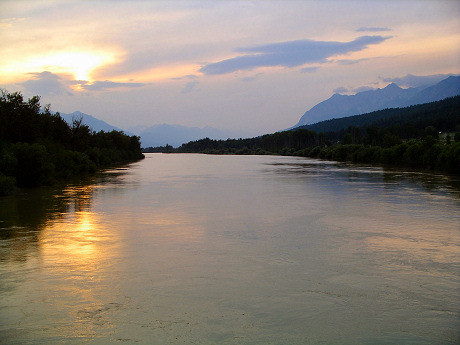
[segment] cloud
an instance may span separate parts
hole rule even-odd
[[[198,76],[196,75],[191,74],[187,75],[179,77],[174,77],[170,79],[174,80],[178,80],[191,79],[193,80],[198,78]]]
[[[350,65],[360,63],[360,62],[369,60],[369,58],[363,58],[359,59],[345,59],[337,60],[337,63],[341,65]]]
[[[378,44],[390,38],[391,37],[373,36],[361,36],[350,42],[320,41],[308,40],[308,39],[253,46],[249,47],[239,48],[236,51],[240,53],[250,53],[244,55],[208,64],[202,67],[199,71],[207,75],[214,75],[230,73],[237,71],[247,70],[251,70],[258,67],[271,67],[278,66],[291,68],[303,65],[307,63],[325,63],[329,57],[362,50],[372,44]]]
[[[312,67],[314,66],[310,67],[306,67],[301,69],[300,72],[303,73],[313,73],[317,71],[317,70],[321,67],[317,66]]]
[[[107,80],[103,81],[96,81],[90,84],[86,81],[79,81],[74,84],[78,84],[82,87],[80,88],[90,91],[97,91],[109,89],[122,87],[133,88],[141,87],[149,84],[147,83],[137,83],[127,82],[129,83],[114,82]]]
[[[391,31],[392,29],[385,27],[362,27],[355,30],[357,32],[380,32]]]
[[[349,89],[345,87],[340,87],[336,88],[332,91],[335,93],[343,94],[344,93],[348,93],[349,91]]]
[[[418,76],[410,74],[403,77],[389,78],[385,78],[379,77],[383,82],[390,83],[394,82],[401,87],[416,87],[430,85],[435,84],[446,78],[450,76],[454,76],[457,74],[438,74],[434,75]]]
[[[200,90],[195,87],[199,84],[199,81],[195,80],[194,81],[188,82],[184,87],[181,92],[182,93],[189,93],[193,91],[198,91]]]
[[[15,24],[24,20],[26,19],[24,18],[5,18],[0,20],[0,28],[3,28],[12,27],[14,23]]]
[[[367,91],[375,90],[375,89],[369,86],[363,86],[353,89],[353,92],[356,93]]]
[[[383,59],[398,58],[402,56],[404,56],[404,54],[400,54],[398,55],[378,56],[369,58],[353,59],[346,59],[334,60],[340,65],[351,65],[363,62],[363,61],[367,61],[374,60]]]
[[[52,73],[48,71],[29,73],[33,77],[31,79],[19,84],[21,86],[29,92],[34,94],[45,95],[61,95],[63,94],[72,95],[68,86],[64,79],[60,76]]]
[[[92,83],[85,80],[73,80],[70,75],[62,74],[57,74],[47,71],[42,72],[36,72],[28,73],[33,77],[31,79],[19,84],[21,86],[30,93],[42,95],[73,95],[71,87],[73,86],[77,86],[81,89],[89,91],[98,91],[122,87],[133,88],[141,87],[150,84],[146,83],[137,83],[129,82],[125,83],[119,82],[113,82],[108,80],[102,81],[96,81]]]
[[[241,80],[245,82],[249,82],[253,81],[257,79],[262,75],[264,74],[262,73],[258,73],[254,75],[253,76],[241,78]]]
[[[363,86],[355,88],[349,88],[342,86],[340,87],[338,87],[333,90],[333,93],[344,94],[355,94],[361,92],[375,90],[375,88],[368,86]]]

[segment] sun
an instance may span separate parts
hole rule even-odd
[[[63,52],[57,52],[50,54],[30,57],[21,61],[13,61],[3,66],[0,70],[2,75],[10,75],[10,76],[33,72],[48,71],[57,74],[72,74],[75,80],[80,80],[91,81],[91,74],[95,69],[116,62],[115,54],[101,51],[65,51]]]
[[[53,55],[44,57],[36,61],[37,68],[48,70],[52,73],[54,68],[56,73],[69,73],[73,74],[76,80],[82,80],[91,81],[91,72],[98,67],[114,62],[114,58],[106,53],[88,52],[63,52]]]

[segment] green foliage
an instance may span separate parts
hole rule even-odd
[[[365,114],[352,116],[341,118],[328,120],[313,124],[300,127],[320,133],[344,133],[348,128],[353,127],[362,129],[371,127],[375,129],[391,129],[392,132],[399,137],[405,139],[413,138],[422,136],[426,129],[430,126],[438,131],[446,132],[450,131],[455,132],[459,130],[458,118],[460,115],[460,96],[455,96],[444,100],[402,108],[398,108],[386,109]]]
[[[81,120],[75,120],[70,127],[58,114],[50,114],[49,107],[45,107],[43,112],[40,111],[40,98],[37,96],[25,101],[20,93],[10,93],[2,91],[0,97],[0,195],[10,193],[16,186],[23,187],[32,187],[51,184],[58,180],[93,173],[99,168],[119,163],[143,158],[140,146],[139,137],[126,135],[122,132],[115,131],[94,133]]]
[[[5,149],[1,151],[0,152],[0,173],[2,173],[6,175],[7,176],[13,176],[15,173],[17,165],[17,160],[13,152],[12,152]]]
[[[456,142],[460,142],[460,132],[456,132],[454,136],[454,141]]]
[[[51,184],[55,175],[55,168],[50,155],[47,151],[45,146],[37,143],[30,144],[26,143],[16,143],[13,147],[13,152],[17,161],[15,176],[16,177],[18,186],[23,187],[33,187],[44,184],[47,185]]]
[[[290,155],[362,163],[374,163],[392,166],[399,166],[420,169],[430,169],[459,174],[460,161],[460,133],[456,132],[460,127],[460,96],[441,101],[399,109],[388,109],[373,113],[326,121],[294,130],[274,133],[247,139],[212,140],[208,138],[187,143],[178,148],[175,152],[198,152],[216,154],[269,154]],[[439,138],[439,131],[455,132],[454,141],[444,141]],[[319,134],[311,130],[315,128],[323,130]]]
[[[0,196],[2,196],[10,194],[14,191],[16,183],[16,179],[14,177],[10,176],[6,176],[0,173]]]

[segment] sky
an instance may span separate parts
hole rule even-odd
[[[124,1],[120,0],[104,1],[13,1],[1,0],[0,5],[0,87],[10,92],[21,91],[26,98],[40,94],[42,104],[51,104],[51,110],[66,113],[81,111],[124,129],[165,123],[200,127],[209,126],[233,131],[237,136],[248,136],[274,132],[295,125],[304,112],[336,92],[352,94],[365,89],[383,87],[394,81],[404,87],[417,86],[460,71],[460,1],[425,0],[307,1]]]

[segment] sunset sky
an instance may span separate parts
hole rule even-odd
[[[163,123],[229,129],[241,135],[253,135],[271,132],[293,126],[305,111],[336,92],[351,93],[368,88],[382,87],[395,79],[403,86],[416,86],[448,74],[460,74],[460,1],[144,1],[2,1],[0,5],[0,86],[10,91],[21,91],[26,97],[41,95],[43,104],[51,103],[51,110],[68,113],[78,110],[125,129],[138,125],[153,125]],[[405,78],[408,74],[426,78]]]

